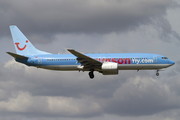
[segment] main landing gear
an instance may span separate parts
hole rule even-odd
[[[89,76],[92,80],[94,77],[94,73],[93,72],[95,71],[91,71],[89,72]]]
[[[156,75],[157,76],[159,76],[159,70],[157,70]]]

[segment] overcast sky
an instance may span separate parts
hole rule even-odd
[[[110,119],[117,120],[180,120],[180,57],[179,53],[180,49],[180,0],[50,0],[28,0],[24,1],[20,0],[0,0],[0,52],[1,56],[0,61],[0,120],[57,120],[61,119],[66,120],[108,120]],[[12,57],[5,53],[6,51],[15,52],[15,50],[9,30],[9,25],[17,25],[36,48],[52,53],[68,53],[66,49],[71,48],[84,53],[152,53],[161,54],[176,62],[174,66],[168,68],[164,71],[160,71],[160,76],[155,77],[156,70],[142,71],[119,71],[119,75],[111,76],[104,76],[96,71],[94,80],[89,79],[88,72],[66,72],[52,71],[29,67],[16,62]]]

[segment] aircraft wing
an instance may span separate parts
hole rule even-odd
[[[69,52],[76,56],[79,63],[81,63],[81,65],[82,65],[86,68],[91,68],[89,69],[96,68],[97,68],[101,66],[102,64],[102,62],[96,60],[83,54],[76,51],[72,49],[67,49]]]

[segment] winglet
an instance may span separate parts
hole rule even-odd
[[[73,49],[67,49],[68,51],[77,57],[82,56],[86,56],[84,55],[83,54],[78,52]]]

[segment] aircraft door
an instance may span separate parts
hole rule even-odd
[[[40,64],[38,65],[42,64],[42,58],[38,58],[34,57],[36,58],[31,58],[31,62],[35,64]]]
[[[155,54],[153,57],[153,62],[156,63],[157,63],[157,56]]]
[[[42,59],[40,58],[38,58],[38,64],[42,64]]]

